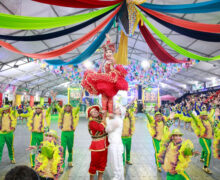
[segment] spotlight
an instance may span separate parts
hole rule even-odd
[[[142,68],[146,70],[147,69],[150,67],[150,63],[146,60],[143,60],[141,63]]]
[[[91,69],[93,67],[93,63],[90,61],[88,60],[83,63],[84,65],[87,69]]]
[[[166,84],[162,83],[160,83],[161,87],[164,88],[166,87]]]

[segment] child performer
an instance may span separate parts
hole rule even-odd
[[[36,146],[31,146],[26,150],[37,150],[38,152],[35,162],[36,164],[34,169],[39,175],[41,180],[58,180],[59,175],[63,172],[62,166],[63,162],[63,149],[61,145],[60,146],[60,141],[56,131],[52,130],[50,130],[50,131],[44,134],[44,139],[39,148]]]
[[[89,171],[90,175],[90,180],[94,180],[94,176],[98,170],[98,180],[102,180],[103,178],[103,174],[105,170],[107,161],[108,145],[109,145],[107,137],[107,133],[105,132],[106,122],[106,121],[102,119],[102,115],[100,114],[101,108],[97,105],[93,105],[95,106],[90,106],[87,110],[87,117],[89,120],[88,125],[88,129],[90,134],[92,138],[92,140],[89,150],[90,148],[91,154],[91,159]]]

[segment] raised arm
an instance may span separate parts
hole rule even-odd
[[[152,123],[153,121],[153,117],[151,116],[146,112],[145,113],[146,117],[147,116],[149,123]]]
[[[58,104],[59,103],[55,103],[55,108],[57,109],[58,113],[61,113],[62,109]]]

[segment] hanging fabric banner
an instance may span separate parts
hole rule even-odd
[[[34,105],[34,96],[30,96],[30,106],[33,107]]]
[[[22,105],[21,104],[21,95],[16,94],[18,95],[16,95],[16,99],[15,101],[16,103],[15,102],[16,106]]]
[[[3,93],[0,93],[0,107],[2,107],[3,101]]]
[[[142,7],[148,8],[156,11],[170,13],[207,13],[211,12],[220,11],[220,1],[218,0],[211,0],[209,1],[196,3],[190,4],[171,5],[160,5],[156,4],[146,3],[141,4]]]
[[[160,13],[140,6],[137,6],[140,8],[144,11],[149,15],[152,15],[152,17],[155,17],[161,20],[174,25],[179,26],[184,28],[193,30],[198,31],[213,33],[220,33],[220,24],[206,24],[197,22],[193,22],[185,20],[172,17],[165,14]]]
[[[115,18],[113,18],[105,28],[90,46],[83,52],[80,55],[68,62],[67,62],[60,60],[46,60],[45,62],[49,64],[50,65],[57,65],[55,66],[68,65],[72,64],[74,65],[78,64],[82,62],[91,56],[101,45],[104,41],[105,40],[105,36],[110,30],[115,20]]]
[[[27,30],[43,29],[60,27],[74,24],[82,22],[86,20],[88,20],[98,16],[112,9],[119,5],[115,5],[108,7],[93,12],[71,16],[57,17],[34,17],[22,16],[7,14],[0,13],[0,28]]]
[[[50,39],[60,37],[77,31],[88,26],[93,23],[99,20],[108,14],[113,10],[116,8],[114,8],[109,11],[104,13],[87,21],[70,28],[65,29],[60,31],[44,34],[39,35],[25,36],[14,36],[4,35],[0,35],[0,39],[10,40],[23,41],[37,41]]]
[[[22,54],[22,55],[30,57],[35,58],[43,59],[56,57],[71,51],[83,44],[83,43],[88,41],[91,37],[98,33],[111,19],[116,15],[119,10],[121,6],[120,6],[109,16],[99,25],[87,34],[73,42],[61,48],[48,52],[35,54],[36,53],[26,53],[19,50],[10,44],[3,41],[0,41],[0,45],[9,50],[16,53]]]
[[[177,52],[183,55],[192,59],[201,60],[201,61],[205,61],[220,60],[220,55],[213,57],[207,58],[209,57],[200,56],[196,54],[190,52],[184,49],[173,42],[168,38],[152,25],[144,15],[138,10],[140,13],[144,21],[157,36],[166,44]]]
[[[48,100],[48,104],[51,105],[51,98],[49,96]]]
[[[126,35],[129,35],[129,25],[128,12],[127,5],[128,4],[124,3],[118,14],[119,25],[122,30],[123,30]]]
[[[92,0],[70,0],[66,1],[62,0],[32,0],[34,1],[42,3],[54,5],[59,6],[69,7],[76,8],[97,8],[104,7],[116,4],[121,2],[124,0],[114,0],[108,1]]]
[[[220,42],[220,33],[213,33],[206,32],[189,29],[179,26],[167,22],[160,19],[160,18],[153,16],[150,12],[149,14],[146,8],[144,9],[141,7],[142,10],[152,18],[161,24],[172,30],[177,32],[183,35],[200,40],[211,42]],[[220,32],[220,25],[216,25],[215,31],[219,31]],[[196,28],[199,29],[200,27],[198,24],[198,28],[197,28],[196,23],[192,28],[196,29]],[[177,22],[178,20],[178,19],[176,21],[174,20],[171,22]],[[190,24],[190,23],[191,22],[187,23],[188,21],[184,24]],[[182,21],[182,25],[185,23],[183,22]],[[202,25],[201,30],[203,26]],[[159,17],[161,17],[160,15]],[[202,24],[204,25],[206,24]],[[208,28],[208,25],[207,26]]]
[[[115,56],[116,62],[117,64],[126,65],[128,65],[128,37],[123,33],[125,32],[121,31],[121,35],[120,40],[118,51],[119,52],[115,53],[114,58]]]
[[[142,34],[142,35],[150,48],[154,54],[161,62],[166,63],[186,63],[186,61],[182,61],[175,58],[168,53],[156,40],[150,32],[146,27],[145,25],[141,26],[141,22],[139,22],[139,27]]]
[[[40,105],[42,105],[43,107],[44,103],[44,97],[40,97]]]

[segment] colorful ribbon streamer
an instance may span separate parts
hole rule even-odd
[[[114,58],[115,56],[116,62],[117,64],[126,65],[128,65],[128,37],[123,33],[125,32],[121,31],[121,35],[120,40],[118,51],[119,52],[115,53]]]
[[[97,8],[109,6],[122,2],[124,0],[114,0],[110,1],[94,0],[70,0],[66,1],[62,0],[32,0],[34,1],[47,4],[60,6],[76,8]]]
[[[50,65],[62,66],[63,65],[69,65],[73,64],[74,65],[78,64],[82,62],[91,56],[101,45],[104,41],[106,36],[105,36],[110,30],[114,22],[115,18],[113,18],[105,28],[96,39],[85,51],[75,58],[68,62],[66,62],[62,60],[46,60],[45,62],[49,64]]]
[[[146,3],[141,4],[141,6],[147,8],[157,11],[161,12],[174,13],[207,13],[211,12],[220,11],[220,1],[218,0],[213,0],[204,2],[190,4],[172,5],[162,5]]]
[[[220,24],[207,24],[195,22],[193,22],[185,20],[172,17],[155,11],[139,6],[137,7],[139,7],[148,14],[149,14],[161,20],[174,25],[179,26],[184,28],[193,30],[197,31],[213,33],[220,33]]]
[[[91,19],[87,21],[77,25],[70,28],[65,29],[60,31],[44,34],[40,35],[24,36],[14,36],[4,35],[0,35],[0,39],[10,40],[23,41],[37,41],[50,39],[55,38],[69,34],[77,31],[88,26],[93,23],[99,20],[108,14],[115,9],[115,8],[107,12]]]
[[[152,18],[161,24],[172,30],[177,32],[183,35],[200,40],[211,42],[220,42],[220,33],[215,33],[203,32],[201,31],[188,29],[180,26],[174,25],[174,23],[169,23],[160,19],[161,18],[156,17],[149,13],[145,11],[146,10],[148,9],[144,8],[144,12],[150,16]],[[220,25],[217,26],[219,26],[218,29],[216,27],[216,32],[219,28],[220,31]],[[179,19],[176,19],[176,21],[171,21],[174,22],[178,22]],[[199,24],[198,26],[198,30],[200,28]],[[188,21],[186,21],[185,23],[186,25]],[[182,25],[184,25],[184,22],[182,22]],[[196,26],[193,26],[193,28],[196,28]],[[195,23],[195,25],[198,24],[200,23]],[[143,8],[141,7],[140,7],[141,9]]]
[[[74,16],[54,17],[46,18],[48,17],[34,17],[22,16],[7,14],[0,13],[0,28],[15,29],[21,29],[25,30],[53,28],[60,27],[68,25],[70,25],[82,22],[86,20],[88,20],[100,15],[118,6],[118,5],[119,4],[108,7],[93,12],[82,14],[74,15]]]
[[[123,3],[122,7],[118,14],[119,25],[122,30],[123,30],[126,35],[129,35],[129,26],[128,13],[127,4],[125,3]]]
[[[184,49],[173,42],[168,38],[152,25],[144,15],[138,10],[140,12],[141,16],[142,17],[144,21],[157,36],[166,44],[177,52],[183,55],[192,59],[201,60],[201,61],[205,61],[220,60],[220,55],[214,57],[208,58],[209,57],[200,56],[196,54],[190,52]]]
[[[34,58],[44,59],[45,58],[51,58],[56,57],[71,51],[76,48],[83,44],[83,43],[87,41],[93,36],[99,32],[112,18],[116,15],[121,7],[121,5],[109,16],[99,25],[87,34],[73,42],[61,48],[44,53],[37,53],[39,54],[33,53],[34,54],[29,53],[25,53],[17,49],[13,46],[10,44],[3,41],[0,41],[0,45],[9,50],[16,53],[22,54],[22,55]]]
[[[139,27],[142,34],[144,38],[148,45],[151,49],[154,54],[161,62],[166,63],[185,63],[188,61],[182,61],[175,58],[168,53],[156,40],[150,32],[146,27],[145,25],[141,26],[141,22],[139,22]]]

